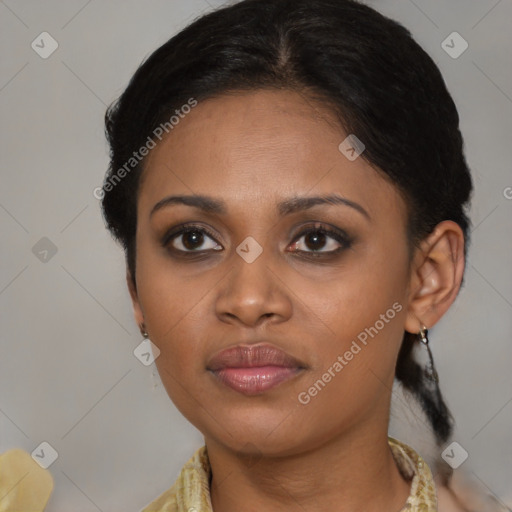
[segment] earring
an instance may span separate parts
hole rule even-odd
[[[437,383],[439,382],[438,374],[434,366],[433,357],[429,346],[428,333],[428,329],[423,325],[418,335],[419,340],[426,348],[428,354],[429,360],[428,364],[426,365],[424,370],[424,374],[426,378]]]
[[[139,327],[141,333],[144,338],[147,338],[148,336],[148,334],[146,330],[145,325],[143,322]]]

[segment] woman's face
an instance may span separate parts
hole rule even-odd
[[[355,427],[369,435],[377,430],[386,432],[391,388],[407,310],[410,268],[406,231],[406,206],[397,189],[345,146],[338,148],[347,136],[326,108],[289,91],[252,91],[200,102],[150,154],[138,198],[136,293],[132,290],[137,321],[144,322],[152,342],[161,350],[156,363],[167,392],[178,408],[208,439],[238,451],[255,447],[262,453],[285,455],[309,450]],[[203,206],[191,204],[193,197],[208,196]],[[309,199],[329,196],[343,198],[329,202]],[[188,232],[175,234],[183,224],[189,224]],[[174,196],[183,196],[190,199],[161,201]]]

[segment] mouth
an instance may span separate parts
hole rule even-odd
[[[293,378],[304,369],[305,365],[285,352],[269,344],[263,343],[255,345],[239,345],[222,351],[214,356],[209,362],[207,369],[223,384],[238,392],[247,395],[257,395],[276,387],[280,384]]]

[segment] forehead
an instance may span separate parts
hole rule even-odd
[[[226,95],[200,102],[191,112],[183,116],[167,137],[152,150],[146,163],[140,194],[142,206],[148,208],[166,194],[206,194],[223,198],[227,204],[248,208],[295,195],[337,193],[365,204],[368,210],[377,209],[383,204],[398,204],[400,200],[397,190],[362,158],[351,161],[340,151],[339,146],[348,137],[330,108],[294,91],[260,90]]]

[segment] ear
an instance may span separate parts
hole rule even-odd
[[[127,283],[131,298],[133,307],[135,321],[139,327],[144,323],[144,316],[138,297],[136,286],[135,279],[133,279],[129,270],[127,270],[126,277]]]
[[[405,330],[411,333],[418,333],[423,326],[430,328],[438,322],[454,301],[460,289],[465,266],[464,249],[464,237],[463,232],[459,225],[452,221],[443,221],[437,225],[433,232],[424,240],[416,251],[411,268],[408,310],[405,325]]]

